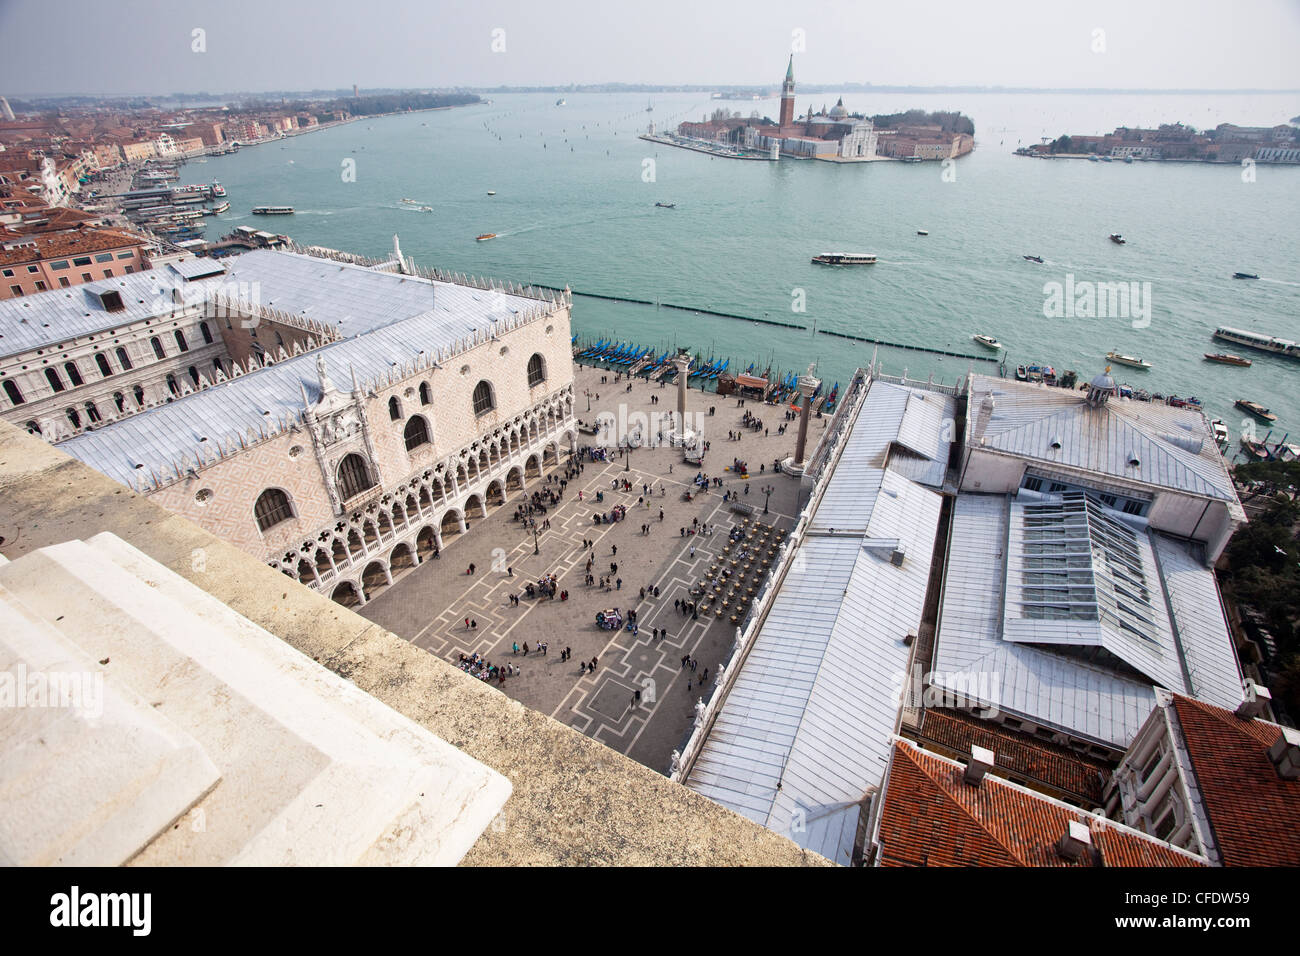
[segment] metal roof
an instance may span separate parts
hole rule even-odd
[[[172,287],[185,281],[161,269],[142,272],[0,301],[0,356],[69,342],[75,338],[118,328],[146,319],[170,315],[179,308],[172,296]],[[100,292],[119,291],[124,309],[110,313],[100,300]],[[218,288],[221,279],[211,278],[188,283],[190,288],[205,290]]]
[[[1023,568],[1022,541],[1011,533],[1025,505],[1008,497],[960,494],[955,504],[931,682],[956,694],[974,687],[991,686],[992,693],[975,695],[983,705],[1120,749],[1127,748],[1154,706],[1153,683],[1233,708],[1243,700],[1241,678],[1212,573],[1186,544],[1145,530],[1134,536],[1151,601],[1151,625],[1146,639],[1117,626],[1118,616],[1096,621],[1073,619],[1044,620],[1024,617],[1018,594]],[[1102,647],[1151,681],[1066,653],[1064,648]],[[1104,548],[1093,559],[1105,563]],[[982,685],[974,675],[991,675]]]
[[[911,649],[904,637],[920,625],[942,497],[883,466],[890,445],[898,440],[911,390],[873,382],[788,571],[686,782],[691,788],[844,865],[850,862],[861,801],[881,781],[897,724],[901,692]],[[941,420],[917,413],[914,440],[947,458],[947,443],[926,438]],[[904,553],[901,565],[890,560],[896,546]],[[941,408],[944,397],[931,393],[925,398]]]
[[[1236,503],[1236,493],[1223,456],[1219,453],[1203,413],[1193,409],[1179,409],[1162,403],[1113,398],[1097,408],[1089,406],[1080,392],[976,375],[970,380],[971,447],[997,451],[1025,458]]]
[[[437,282],[436,308],[427,307],[434,296],[427,281],[290,253],[261,251],[239,257],[220,282],[260,283],[261,302],[327,323],[341,320],[353,336],[203,389],[169,402],[98,427],[59,444],[62,450],[132,488],[152,471],[160,474],[185,457],[198,464],[220,457],[220,447],[242,438],[256,440],[263,429],[275,430],[303,412],[303,390],[313,404],[321,398],[315,359],[324,356],[336,385],[349,389],[352,372],[361,383],[376,381],[399,365],[426,360],[474,331],[488,331],[495,323],[539,306],[539,300]],[[431,368],[426,375],[436,388],[439,379],[455,374],[451,370]],[[197,370],[210,381],[211,368]]]

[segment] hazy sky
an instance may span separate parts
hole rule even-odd
[[[803,31],[804,52],[796,54],[796,78],[807,83],[873,82],[879,84],[1134,88],[1300,88],[1300,0],[876,0],[795,3],[770,0],[490,0],[454,4],[445,0],[232,0],[200,3],[173,0],[0,0],[0,94],[73,93],[143,93],[320,88],[530,85],[613,82],[678,84],[778,84],[797,29]],[[204,30],[205,52],[194,52],[193,30]]]

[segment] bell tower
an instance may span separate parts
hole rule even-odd
[[[794,119],[794,92],[795,84],[793,70],[793,55],[791,54],[787,71],[782,88],[779,123],[782,128],[793,125]]]

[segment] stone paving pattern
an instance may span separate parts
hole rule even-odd
[[[476,652],[494,664],[512,663],[522,671],[498,689],[533,709],[546,713],[663,774],[690,732],[696,701],[712,692],[718,668],[730,654],[737,627],[729,619],[701,611],[698,621],[677,612],[673,603],[706,574],[728,542],[728,531],[746,517],[722,499],[724,492],[739,491],[739,501],[753,509],[752,521],[792,529],[799,502],[799,479],[772,473],[772,462],[793,454],[798,422],[777,435],[786,408],[699,391],[698,385],[688,396],[688,413],[716,413],[700,420],[711,447],[701,467],[683,462],[681,449],[667,445],[634,449],[628,458],[611,449],[611,462],[584,462],[580,475],[569,481],[561,503],[548,511],[550,529],[539,529],[535,556],[533,534],[512,518],[517,505],[537,488],[558,490],[569,456],[540,479],[532,479],[463,535],[447,541],[442,554],[404,573],[357,612],[448,662]],[[592,423],[598,414],[664,413],[676,407],[676,387],[627,379],[605,369],[578,368],[575,376],[576,418]],[[638,632],[602,630],[595,622],[596,612],[609,607],[638,611]],[[570,599],[527,599],[523,586],[551,573]],[[617,561],[622,590],[584,584],[587,555],[592,554],[597,581]],[[687,503],[682,496],[699,470],[724,482]],[[620,503],[627,508],[626,520],[596,526],[592,515]],[[741,427],[746,410],[762,419],[768,435]],[[717,530],[711,535],[680,536],[694,519]],[[748,483],[727,469],[736,457],[753,468]],[[810,422],[808,445],[810,454],[828,418]],[[616,477],[632,481],[632,492],[610,490]],[[639,598],[640,587],[659,586],[660,598]],[[597,657],[597,672],[582,674],[579,664]],[[681,667],[681,657],[688,654],[698,662],[696,671]],[[644,484],[652,487],[647,506],[638,506]],[[528,642],[530,654],[512,654],[512,645]],[[762,487],[774,486],[766,516]],[[535,650],[538,641],[550,643],[547,655]],[[572,661],[560,660],[564,647],[572,647]],[[655,642],[653,629],[666,629],[667,636]],[[728,441],[728,431],[741,432],[740,440]],[[520,595],[519,607],[509,603],[510,594]],[[581,442],[595,444],[595,436],[581,435]],[[698,682],[707,667],[708,688]],[[643,700],[634,704],[634,691],[640,688]],[[583,548],[584,539],[595,542],[590,552]]]

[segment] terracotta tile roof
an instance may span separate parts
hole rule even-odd
[[[1228,710],[1175,694],[1173,705],[1223,864],[1227,866],[1300,866],[1300,780],[1281,779],[1266,752],[1281,733],[1279,726],[1264,721],[1238,717]]]
[[[1055,846],[1073,820],[1089,826],[1094,853],[1099,852],[1101,865],[1114,867],[1135,866],[1181,867],[1206,865],[1205,861],[1115,822],[1101,818],[986,774],[979,787],[965,784],[962,764],[919,750],[915,745],[901,740],[895,742],[879,825],[879,863],[884,866],[1021,866],[1074,867],[1098,865],[1086,857],[1074,863],[1059,856]]]
[[[1032,780],[1075,797],[1093,807],[1101,805],[1103,787],[1111,766],[1104,761],[1079,755],[1067,747],[1041,741],[1007,729],[996,722],[982,720],[962,711],[932,708],[925,710],[917,737],[952,752],[963,759],[969,755],[971,746],[975,745],[991,750],[996,754],[998,771]]]
[[[46,235],[24,236],[25,244],[8,250],[0,249],[0,263],[8,264],[34,262],[38,260],[88,254],[133,246],[142,246],[147,243],[143,238],[111,230],[83,230]]]

